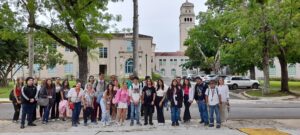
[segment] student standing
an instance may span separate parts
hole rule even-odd
[[[169,101],[171,104],[171,116],[172,126],[179,126],[179,122],[177,121],[179,121],[180,109],[182,107],[183,99],[183,94],[182,90],[178,87],[177,80],[175,79],[171,81],[173,82],[172,83],[167,92],[167,97]]]
[[[201,121],[199,122],[200,124],[204,123],[205,126],[208,126],[209,123],[208,118],[207,104],[206,104],[207,102],[205,98],[205,94],[208,87],[206,83],[204,83],[200,77],[196,77],[196,84],[194,90],[195,91],[194,98],[196,101],[197,102],[200,115],[200,117]]]
[[[127,108],[128,108],[128,104],[130,101],[129,92],[128,87],[126,82],[124,81],[122,84],[122,88],[119,90],[118,91],[115,97],[113,102],[116,104],[118,104],[118,108],[117,112],[118,116],[117,115],[118,122],[118,126],[123,125],[126,118]]]
[[[66,78],[66,80],[64,80],[62,84],[62,88],[60,92],[61,99],[66,103],[63,105],[62,106],[60,109],[60,113],[62,116],[62,121],[65,121],[67,116],[67,110],[68,102],[67,104],[68,98],[67,96],[70,89],[69,82]]]
[[[152,119],[155,99],[156,95],[156,91],[154,85],[153,87],[153,83],[151,79],[147,80],[147,84],[143,89],[142,104],[143,102],[144,108],[144,121],[145,119],[144,125],[148,125],[148,123],[151,125],[153,125],[153,123]]]
[[[101,102],[102,118],[103,126],[109,126],[110,124],[111,119],[110,114],[110,110],[112,101],[113,93],[114,90],[112,89],[114,88],[113,84],[109,83],[111,84],[108,84],[107,88],[104,93],[103,96],[102,100],[101,98]]]
[[[40,98],[44,98],[49,100],[49,102],[47,106],[44,106],[44,112],[42,121],[43,124],[47,124],[48,122],[49,117],[49,113],[51,109],[55,103],[56,97],[55,85],[53,84],[51,79],[46,79],[45,81],[45,85],[44,83],[43,88],[41,88],[40,93]]]
[[[71,88],[69,92],[68,93],[68,97],[67,95],[69,102],[70,107],[72,110],[72,126],[76,128],[79,123],[79,117],[81,109],[81,103],[83,95],[84,95],[83,90],[81,87],[81,83],[79,82],[77,83],[75,88]]]
[[[112,121],[115,121],[117,116],[118,116],[117,113],[117,104],[116,104],[112,102],[111,109],[111,115]],[[115,79],[113,84],[114,84],[113,92],[112,96],[113,96],[114,99],[116,95],[118,90],[120,89],[119,82],[116,80]]]
[[[221,97],[220,112],[221,122],[225,122],[227,120],[228,114],[228,109],[227,111],[229,104],[229,90],[228,86],[224,84],[224,79],[222,78],[219,79],[218,87],[217,87],[220,93]]]
[[[131,121],[130,126],[133,126],[134,124],[134,120],[136,120],[137,124],[137,125],[141,125],[139,117],[140,111],[141,101],[142,91],[141,87],[139,83],[139,79],[138,77],[134,77],[133,80],[132,89],[130,91],[131,107]]]
[[[188,79],[184,79],[184,82],[182,88],[183,88],[184,96],[184,105],[185,107],[184,114],[183,118],[184,122],[190,122],[191,117],[189,107],[190,109],[191,104],[193,101],[194,96],[194,92],[192,88],[189,80]]]
[[[96,93],[95,95],[94,106],[94,114],[93,116],[96,121],[97,119],[97,113],[98,115],[98,121],[101,121],[102,114],[100,113],[102,113],[101,109],[100,104],[101,99],[106,88],[107,83],[106,82],[104,79],[104,75],[105,74],[101,73],[99,75],[99,80],[95,81],[94,85],[93,86],[94,89]],[[99,108],[99,112],[98,114],[98,110]]]
[[[33,83],[34,79],[35,78],[29,77],[27,77],[25,83],[26,81],[26,85],[22,87],[21,94],[22,111],[21,124],[21,129],[25,128],[25,119],[27,115],[28,126],[35,126],[37,125],[33,123],[32,114],[33,116],[33,111],[35,111],[36,103],[38,95],[37,89],[36,88]]]
[[[55,97],[54,103],[51,110],[51,119],[54,120],[59,120],[59,103],[61,100],[60,92],[62,87],[61,80],[60,78],[56,78],[55,83],[55,91],[56,99]]]
[[[89,116],[91,118],[91,122],[95,122],[94,117],[92,117],[91,116],[92,116],[94,112],[93,110],[94,108],[94,104],[93,106],[94,100],[95,92],[91,83],[87,83],[86,88],[88,88],[84,90],[83,98],[82,102],[83,102],[84,113],[83,111],[84,115],[83,114],[84,118],[84,126],[87,126],[87,121]]]
[[[164,108],[164,102],[166,98],[166,94],[167,90],[165,88],[163,80],[159,79],[157,82],[156,93],[155,104],[157,112],[157,115],[158,125],[164,125],[165,121],[163,110]]]
[[[21,106],[21,90],[23,86],[24,82],[23,78],[17,78],[16,80],[16,84],[13,90],[13,94],[14,98],[12,101],[13,106],[14,108],[14,112],[15,110],[13,117],[13,122],[16,123],[18,122],[20,114]]]
[[[219,91],[218,90],[215,85],[217,85],[216,84],[215,80],[211,80],[209,84],[209,87],[205,94],[206,95],[206,99],[207,103],[209,106],[210,122],[209,127],[214,127],[214,115],[216,116],[217,124],[216,128],[220,128],[221,127],[221,123],[220,114],[219,105],[222,104],[221,100],[221,96]]]

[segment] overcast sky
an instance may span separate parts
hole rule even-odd
[[[153,36],[154,40],[153,42],[156,43],[156,51],[165,51],[169,52],[174,51],[179,51],[179,20],[180,8],[181,4],[187,0],[139,0],[139,30],[140,34],[143,34]],[[109,8],[109,12],[116,15],[117,14],[122,15],[122,21],[117,23],[117,28],[121,30],[123,28],[132,28],[132,23],[133,9],[132,0],[124,0],[124,2],[113,3],[109,3],[108,8]],[[204,11],[207,9],[205,5],[206,0],[190,0],[188,1],[194,3],[195,7],[195,14],[198,15],[199,11]]]

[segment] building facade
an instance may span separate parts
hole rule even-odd
[[[94,49],[89,52],[88,57],[88,67],[89,75],[96,75],[100,73],[104,73],[106,75],[116,75],[120,77],[127,77],[133,73],[133,57],[132,38],[132,34],[124,34],[112,34],[112,39],[102,38],[98,38],[97,41],[102,44],[102,46]],[[40,71],[38,65],[34,64],[34,76],[41,78],[45,78],[58,77],[64,78],[67,76],[72,76],[77,79],[79,75],[79,69],[78,58],[75,52],[70,51],[69,49],[61,46],[56,46],[57,51],[63,54],[63,59],[67,61],[67,63],[63,65],[57,65],[51,69],[44,67]],[[153,37],[145,35],[140,34],[138,44],[138,74],[142,77],[149,75],[154,71],[154,59],[155,55],[154,51],[156,46],[153,42]],[[19,70],[15,76],[27,76],[27,66]],[[14,68],[17,69],[18,67]]]

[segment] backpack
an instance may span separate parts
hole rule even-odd
[[[15,101],[16,99],[14,95],[14,90],[13,88],[10,92],[9,97],[10,102],[11,101]]]
[[[219,95],[218,88],[215,88],[217,93],[217,97],[219,98]],[[208,95],[209,97],[210,88],[208,91]]]

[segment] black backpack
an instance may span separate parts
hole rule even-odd
[[[14,90],[13,88],[10,92],[9,97],[10,102],[11,101],[15,101],[16,99],[14,95]]]

